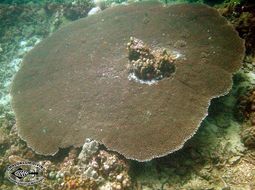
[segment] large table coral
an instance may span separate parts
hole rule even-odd
[[[165,155],[178,149],[195,133],[201,122],[207,114],[207,110],[211,99],[227,93],[232,86],[232,74],[240,68],[244,50],[244,44],[235,31],[217,11],[204,5],[194,4],[184,4],[167,6],[154,2],[149,2],[111,8],[100,13],[77,21],[61,29],[48,38],[37,45],[25,58],[22,65],[13,82],[12,89],[12,103],[16,116],[19,134],[38,154],[53,155],[60,148],[71,146],[81,146],[86,138],[92,138],[106,145],[109,149],[117,151],[126,157],[142,161]],[[174,61],[175,71],[171,77],[167,77],[150,85],[129,78],[130,70],[126,67],[129,63],[127,45],[131,36],[141,40],[152,49],[162,48],[176,56]]]

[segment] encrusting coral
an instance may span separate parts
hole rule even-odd
[[[16,115],[18,131],[20,136],[24,139],[33,150],[40,154],[53,155],[61,148],[72,146],[82,146],[85,138],[91,138],[103,144],[108,148],[122,154],[127,158],[143,161],[162,156],[181,148],[186,141],[193,136],[202,121],[207,114],[208,105],[211,99],[227,93],[232,86],[232,74],[240,68],[244,53],[244,44],[232,27],[216,10],[205,5],[193,4],[184,4],[165,6],[157,2],[144,2],[125,6],[119,6],[106,10],[101,13],[76,21],[64,27],[40,43],[26,55],[23,61],[22,66],[13,80],[11,93],[12,97],[12,105]],[[177,52],[180,56],[174,60],[175,70],[173,77],[166,77],[154,85],[145,85],[129,80],[130,69],[125,68],[129,62],[126,47],[130,36],[134,36],[150,45],[153,50],[156,46],[167,50],[167,53],[161,52],[159,58],[162,54],[168,58],[168,52]]]

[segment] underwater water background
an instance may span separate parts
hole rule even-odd
[[[119,6],[133,3],[136,1],[113,1],[63,0],[22,0],[0,0],[0,7],[0,190],[19,189],[68,189],[123,190],[127,189],[138,190],[235,190],[255,190],[255,132],[254,128],[255,124],[253,120],[255,109],[252,108],[254,98],[255,70],[254,52],[255,40],[255,6],[253,1],[223,0],[212,1],[208,0],[192,0],[162,1],[163,4],[188,3],[204,3],[217,9],[236,29],[245,41],[246,47],[246,53],[242,67],[233,77],[233,87],[228,95],[212,100],[207,118],[203,121],[198,131],[185,145],[182,149],[169,155],[143,163],[125,159],[122,155],[108,150],[103,146],[92,140],[87,139],[83,147],[62,149],[54,156],[44,156],[36,154],[31,148],[27,147],[26,142],[19,138],[15,122],[15,116],[11,106],[10,88],[13,77],[19,69],[23,58],[35,45],[52,34],[60,28],[80,18],[106,10],[110,7]],[[44,167],[44,181],[32,186],[22,186],[16,185],[9,180],[6,171],[7,166],[21,161],[35,161]]]

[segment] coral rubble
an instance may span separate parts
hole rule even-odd
[[[104,150],[98,150],[97,152],[93,152],[98,145],[97,141],[87,141],[84,145],[82,150],[78,157],[78,164],[82,172],[82,174],[89,178],[94,180],[99,181],[103,184],[99,189],[103,189],[106,186],[110,187],[115,190],[122,190],[127,189],[131,187],[131,179],[128,173],[129,169],[128,165],[124,160],[120,159],[118,155],[108,152]],[[89,143],[91,148],[87,148]],[[106,184],[105,181],[109,181]]]
[[[250,127],[244,130],[241,135],[243,142],[247,147],[255,148],[255,126],[251,126],[253,127]]]
[[[170,77],[175,71],[174,60],[175,56],[170,54],[166,49],[162,49],[158,48],[156,50],[152,50],[147,47],[142,41],[136,38],[132,37],[131,36],[130,41],[127,45],[127,48],[129,52],[129,58],[130,62],[128,66],[129,70],[129,72],[134,73],[139,79],[146,80],[150,80],[154,79],[159,80],[165,77]]]

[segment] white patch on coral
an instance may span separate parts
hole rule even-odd
[[[3,106],[5,106],[9,104],[11,98],[9,94],[8,94],[5,96],[1,97],[0,102]]]
[[[80,162],[87,162],[88,159],[94,154],[98,151],[99,147],[99,143],[97,141],[87,138],[85,141],[85,142],[79,155],[78,158]]]
[[[134,80],[136,82],[143,84],[151,85],[159,83],[158,82],[158,81],[154,79],[152,80],[147,81],[139,79],[138,77],[137,79],[137,75],[136,77],[134,73],[130,73],[128,76],[129,81],[130,80]]]
[[[19,47],[23,47],[26,46],[28,42],[26,40],[22,40],[23,41],[20,41],[19,45],[21,46]]]
[[[32,38],[28,40],[24,40],[20,41],[19,45],[20,47],[19,51],[18,52],[19,55],[23,55],[29,51],[37,44],[41,41],[41,39],[35,36],[33,37]],[[33,41],[32,42],[32,43],[29,42]]]
[[[246,75],[250,81],[251,84],[255,84],[255,73],[254,72],[250,72],[246,74]]]
[[[177,59],[185,56],[182,55],[182,54],[177,51],[172,51],[171,54],[172,54],[176,57],[174,58]]]
[[[88,12],[88,16],[93,15],[102,11],[100,7],[96,6],[98,7],[94,7]]]
[[[231,152],[237,155],[246,150],[243,143],[241,142],[241,138],[239,134],[240,134],[240,126],[237,122],[233,121],[231,121],[230,125],[226,130],[227,133],[226,134],[227,140],[223,142],[227,143],[225,145],[226,152],[227,151]]]
[[[22,60],[21,58],[16,58],[12,60],[9,65],[10,65],[10,66],[16,73],[18,71],[20,67],[20,62],[21,64]]]
[[[93,0],[94,3],[97,8],[98,6],[101,10],[105,10],[103,9],[107,8],[107,2],[104,0]]]
[[[112,190],[112,186],[111,182],[106,182],[105,184],[99,187],[99,190]]]
[[[112,190],[112,186],[110,182],[108,182],[103,185],[99,187],[99,190]]]

